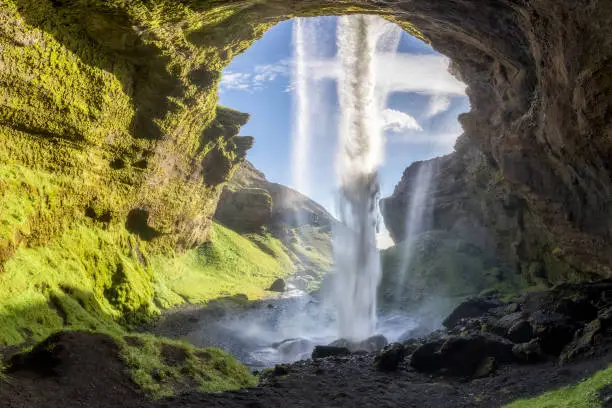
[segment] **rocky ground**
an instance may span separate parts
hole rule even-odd
[[[612,281],[585,285],[564,285],[550,291],[527,294],[517,302],[504,302],[491,298],[476,298],[464,302],[444,322],[448,328],[421,339],[411,339],[402,344],[391,344],[378,353],[356,352],[349,353],[342,347],[323,349],[330,356],[277,367],[261,376],[261,385],[256,388],[218,394],[188,393],[159,401],[148,401],[131,382],[118,356],[117,346],[107,336],[81,333],[64,333],[53,336],[27,354],[13,356],[8,360],[9,368],[0,381],[0,406],[5,407],[205,407],[442,407],[498,407],[515,400],[578,382],[612,363]],[[605,388],[598,392],[602,404],[609,404],[609,394]]]

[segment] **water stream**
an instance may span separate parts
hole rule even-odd
[[[380,255],[375,243],[379,218],[378,207],[379,193],[378,170],[383,161],[384,137],[380,115],[387,104],[388,91],[376,82],[377,54],[397,52],[401,29],[376,16],[358,16],[339,17],[336,35],[337,94],[339,106],[338,143],[336,158],[338,188],[337,213],[340,222],[333,232],[334,266],[330,282],[315,297],[293,288],[279,300],[256,303],[247,310],[231,310],[222,317],[213,316],[196,332],[189,335],[186,339],[199,346],[219,345],[253,368],[269,367],[282,362],[291,362],[309,357],[315,345],[327,344],[340,338],[356,341],[361,341],[376,333],[381,333],[390,341],[396,341],[423,323],[418,313],[377,312],[377,291],[381,274]],[[297,18],[293,27],[294,62],[293,67],[293,87],[295,94],[293,145],[293,181],[295,187],[303,192],[308,192],[308,171],[311,137],[318,118],[324,115],[316,80],[309,71],[309,64],[318,57],[316,23]]]

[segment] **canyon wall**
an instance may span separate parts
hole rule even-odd
[[[199,1],[1,0],[0,5],[0,141],[2,216],[0,227],[0,262],[7,261],[20,246],[39,247],[77,224],[109,229],[119,225],[152,250],[191,247],[207,240],[210,223],[223,182],[228,179],[251,140],[235,137],[248,116],[217,106],[217,84],[222,68],[276,22],[292,17],[350,13],[376,13],[396,22],[452,59],[452,72],[467,84],[472,110],[460,118],[466,132],[449,161],[445,175],[474,187],[482,199],[465,205],[504,253],[525,273],[534,273],[551,281],[609,276],[612,257],[612,80],[612,3],[606,1],[496,0],[485,2],[470,0],[293,1]],[[503,226],[494,224],[503,212]]]

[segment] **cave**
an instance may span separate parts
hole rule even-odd
[[[80,137],[114,156],[110,161],[116,173],[125,171],[117,162],[148,150],[155,152],[148,162],[156,164],[141,175],[130,174],[134,192],[125,202],[126,207],[135,200],[160,210],[150,214],[150,222],[174,236],[176,242],[187,247],[207,239],[209,223],[188,216],[209,205],[219,182],[218,169],[209,169],[211,163],[223,163],[223,172],[228,172],[234,160],[228,152],[237,148],[231,134],[236,118],[214,111],[219,70],[271,26],[290,17],[355,13],[376,13],[396,23],[451,59],[453,73],[467,84],[472,110],[460,118],[465,132],[452,161],[444,166],[445,177],[459,180],[469,189],[489,185],[476,221],[490,229],[495,229],[496,218],[503,218],[503,236],[498,244],[525,275],[540,268],[551,282],[609,276],[612,257],[611,239],[610,122],[609,4],[589,1],[552,5],[545,1],[513,2],[497,0],[484,5],[465,0],[397,2],[276,2],[204,5],[185,2],[175,6],[160,1],[155,7],[142,6],[142,14],[110,4],[83,4],[79,2],[17,2],[23,23],[42,29],[84,65],[102,69],[101,78],[118,97],[112,104],[87,96],[91,103],[101,105],[100,116],[112,111],[124,128],[99,138],[100,127],[91,128],[85,115],[76,120],[63,119],[58,106],[39,116],[30,107],[17,112],[5,105],[5,112],[16,112],[4,125],[24,132],[7,138],[8,152],[28,133],[36,135],[42,121],[54,123],[53,137],[39,137],[40,143],[58,143],[65,152],[64,165],[78,169],[77,157],[84,144]],[[73,38],[104,56],[94,61]],[[193,200],[176,200],[172,208],[158,200],[163,198],[190,196]],[[27,142],[20,156],[29,161],[34,146]],[[147,19],[158,22],[160,28],[147,28]],[[49,23],[42,18],[43,10],[54,16]],[[74,95],[94,90],[83,85]],[[90,168],[93,173],[106,174],[103,168]],[[25,38],[14,48],[29,47]],[[520,203],[516,209],[507,210],[509,203]],[[216,115],[215,132],[205,129],[212,125]],[[202,178],[208,188],[198,191]],[[110,178],[119,180],[126,175],[117,174]],[[207,180],[206,173],[215,175],[214,180]],[[125,113],[135,108],[135,117]],[[152,134],[138,134],[148,128]],[[171,33],[162,27],[175,27]],[[56,76],[71,74],[59,71]],[[154,90],[155,97],[146,96]]]
[[[612,2],[600,0],[553,1],[549,0],[386,0],[230,1],[8,0],[0,8],[0,164],[10,167],[0,169],[0,211],[10,222],[0,224],[0,275],[10,277],[19,271],[33,283],[6,290],[33,296],[27,301],[0,305],[0,311],[11,325],[31,319],[36,330],[20,328],[4,332],[0,344],[12,345],[41,340],[30,337],[68,328],[75,309],[79,329],[107,329],[120,334],[127,316],[135,316],[130,328],[166,308],[203,300],[197,297],[171,293],[152,275],[156,265],[173,272],[178,260],[217,259],[223,252],[214,247],[214,216],[224,188],[254,142],[239,134],[249,115],[218,105],[218,86],[223,68],[274,25],[291,18],[351,14],[376,14],[396,24],[450,59],[452,74],[466,84],[471,110],[458,118],[464,130],[452,154],[437,162],[436,176],[440,183],[433,212],[436,228],[485,239],[465,251],[479,252],[478,246],[490,246],[530,284],[561,288],[564,296],[574,296],[578,288],[586,288],[575,301],[599,306],[609,301],[610,283],[586,283],[612,278]],[[553,319],[563,308],[545,315],[531,310],[546,301],[534,294],[521,304],[502,303],[508,315],[520,314],[522,306],[536,317],[529,324],[558,324],[550,333],[563,333],[564,342],[598,343],[610,327],[610,310],[599,310],[597,324]],[[92,348],[106,351],[104,380],[114,384],[124,380],[113,339],[76,332],[53,336],[50,341],[81,350],[95,363]],[[408,167],[394,194],[380,202],[389,232],[397,243],[403,234],[393,226],[403,225],[409,185],[420,166]],[[190,366],[206,367],[209,362],[242,375],[233,388],[254,386],[249,371],[220,355],[186,349]],[[65,294],[53,279],[61,268],[71,271],[66,276],[90,287],[75,286],[96,308],[93,320],[70,292]],[[111,305],[99,291],[111,277],[105,275],[119,263],[125,275]],[[453,343],[429,343],[429,350],[441,367],[444,353],[459,349],[475,352],[459,338]],[[560,385],[551,380],[527,396],[580,379],[577,369]],[[470,306],[482,314],[501,306],[488,299]],[[58,407],[64,395],[51,385],[41,382]],[[66,375],[82,379],[81,364],[67,364]],[[490,375],[496,360],[481,360],[475,368]],[[141,249],[153,261],[150,267],[132,259]],[[529,362],[536,353],[523,344],[518,352]],[[183,397],[183,403],[210,401],[203,395]],[[500,345],[478,337],[477,350]],[[131,388],[108,406],[134,398]],[[89,206],[95,196],[106,213],[101,215]],[[565,349],[549,336],[555,358]],[[276,369],[272,378],[285,377],[293,367]],[[256,198],[268,216],[268,195]],[[157,370],[148,379],[174,373]],[[47,311],[50,297],[58,311]],[[48,246],[61,255],[44,254]],[[546,378],[547,370],[530,375]],[[223,239],[234,235],[218,229]],[[242,293],[221,293],[243,299]],[[197,372],[197,378],[207,378],[208,372]],[[199,246],[197,256],[188,251]],[[67,356],[57,354],[61,364]]]

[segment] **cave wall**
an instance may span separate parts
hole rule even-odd
[[[465,148],[484,159],[485,172],[502,183],[489,191],[484,206],[497,204],[496,191],[508,192],[521,204],[517,221],[503,242],[522,268],[533,268],[534,263],[542,262],[545,276],[562,267],[561,280],[574,273],[582,277],[609,275],[612,258],[612,145],[611,108],[612,2],[591,0],[564,2],[545,0],[423,0],[337,1],[325,0],[283,1],[118,0],[1,0],[0,5],[0,139],[0,159],[3,164],[44,172],[69,186],[60,202],[40,200],[23,220],[3,229],[0,239],[0,261],[21,245],[40,245],[75,222],[126,223],[129,212],[137,210],[154,236],[151,241],[165,247],[189,247],[206,240],[222,182],[227,179],[249,143],[234,138],[247,116],[216,106],[217,81],[223,67],[271,26],[293,16],[366,12],[379,13],[427,41],[452,59],[452,71],[467,84],[472,110],[460,118],[465,130]],[[542,261],[553,251],[554,261]],[[2,184],[4,198],[10,188]]]

